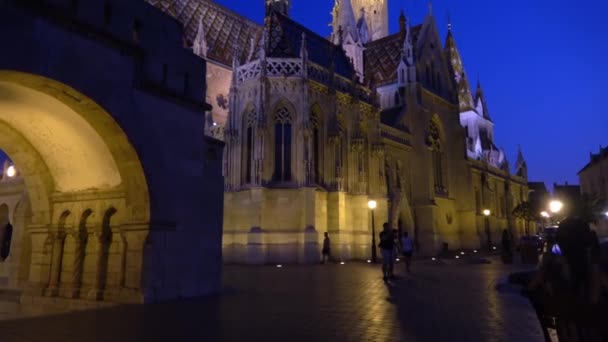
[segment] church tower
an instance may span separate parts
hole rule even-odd
[[[355,14],[359,16],[364,14],[368,27],[370,35],[370,40],[377,40],[387,36],[389,32],[388,13],[388,0],[350,0]],[[340,0],[343,1],[350,1],[348,0]],[[357,19],[361,19],[358,16]]]
[[[265,0],[266,6],[266,15],[267,15],[273,10],[287,16],[289,15],[290,4],[290,0]]]

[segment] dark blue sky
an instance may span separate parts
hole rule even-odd
[[[546,181],[548,186],[555,182],[578,183],[577,171],[589,160],[589,151],[597,152],[600,144],[608,146],[608,111],[601,99],[608,99],[608,64],[605,60],[608,55],[608,23],[608,3],[601,0],[578,1],[570,0],[521,0],[499,1],[477,0],[433,0],[433,12],[444,40],[446,32],[447,13],[451,14],[453,31],[469,77],[473,82],[479,73],[491,116],[494,120],[497,145],[505,149],[512,166],[515,160],[519,143],[528,162],[530,180]],[[334,0],[292,0],[291,17],[324,36],[329,34],[330,11]],[[403,8],[415,24],[421,23],[428,10],[428,2],[424,0],[388,0],[390,9],[389,18],[392,32],[397,31],[399,11]],[[263,0],[215,0],[220,3],[258,22],[262,21],[264,10]]]

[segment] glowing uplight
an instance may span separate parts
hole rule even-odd
[[[343,261],[339,263],[342,265],[344,265],[346,263]]]
[[[457,255],[456,254],[455,258],[458,259],[461,257]]]
[[[607,218],[608,216],[608,211],[604,212],[604,214]]]
[[[491,213],[492,212],[488,209],[484,209],[482,213],[483,213],[484,216],[489,216]]]
[[[373,200],[369,200],[371,201],[368,201],[368,207],[373,210],[374,209],[377,207],[377,202]]]
[[[541,216],[545,218],[549,218],[550,216],[548,212],[546,211],[542,211],[540,214]]]
[[[16,168],[12,165],[11,165],[7,168],[6,172],[7,176],[12,178],[13,177],[16,175]]]
[[[431,259],[434,261],[437,259],[434,257]]]
[[[497,249],[496,246],[493,246],[493,250],[496,250]]]
[[[370,261],[368,258],[367,263],[371,263],[371,259]]]
[[[474,253],[477,253],[477,250],[474,250]]]
[[[277,264],[276,267],[278,268],[282,268],[282,265],[281,264]]]
[[[398,258],[396,258],[396,261],[400,261],[400,259]]]
[[[463,255],[466,253],[463,251],[462,250],[460,254]]]

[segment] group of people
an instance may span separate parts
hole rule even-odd
[[[408,232],[404,232],[400,238],[397,230],[391,229],[389,223],[383,223],[383,230],[379,235],[380,241],[378,246],[381,250],[382,258],[382,266],[383,278],[385,282],[391,279],[396,279],[393,272],[394,268],[394,264],[399,255],[402,253],[407,274],[411,272],[411,262],[414,246],[413,240],[409,237]],[[331,253],[329,236],[327,232],[324,235],[324,239],[322,251],[322,263],[329,261]]]

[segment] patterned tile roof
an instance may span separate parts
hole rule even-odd
[[[208,47],[207,57],[214,61],[228,66],[232,65],[232,58],[235,46],[239,48],[241,62],[245,61],[250,49],[252,39],[257,43],[262,31],[262,26],[216,3],[212,0],[144,0],[175,18],[183,24],[185,38],[190,46],[197,34],[199,21],[202,17],[204,30]]]
[[[405,37],[401,31],[378,40],[370,42],[366,47],[364,58],[365,78],[374,82],[377,86],[395,82],[397,81],[397,69],[400,62],[402,48]],[[418,25],[411,28],[412,34],[413,45],[417,46],[417,41],[422,25]]]

